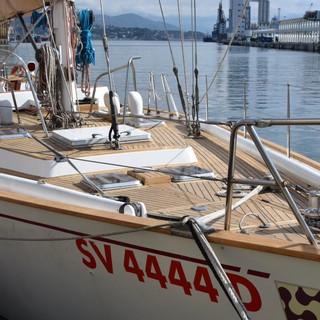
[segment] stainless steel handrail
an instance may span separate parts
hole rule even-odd
[[[247,117],[247,101],[246,97],[247,91],[247,79],[244,78],[243,81],[243,118],[246,119]],[[290,119],[291,117],[291,89],[290,91],[291,85],[289,81],[287,84],[287,118]],[[290,158],[291,156],[291,131],[290,126],[288,126],[287,131],[287,157]],[[244,128],[244,137],[246,137],[246,128]]]
[[[136,57],[132,57],[128,60],[127,67],[126,79],[125,86],[124,100],[123,109],[123,116],[122,123],[125,123],[126,110],[127,96],[128,87],[129,75],[129,70],[131,65],[133,72],[133,78],[134,90],[137,91],[136,79],[135,68],[133,63],[133,59],[134,60],[142,58],[138,56]]]
[[[25,62],[21,57],[14,53],[8,50],[4,49],[0,49],[0,50],[8,53],[11,55],[15,56],[20,62],[26,73],[27,80],[30,86],[30,89],[33,96],[34,100],[38,113],[43,129],[46,135],[46,137],[50,137],[49,136],[46,124],[43,116],[41,111],[41,107],[39,102],[37,96],[35,89],[33,85],[31,76],[28,68]]]
[[[275,183],[280,189],[288,203],[303,231],[311,244],[317,246],[318,244],[311,231],[302,216],[294,200],[289,191],[287,182],[282,178],[279,172],[273,163],[261,141],[258,135],[253,127],[264,128],[262,127],[277,126],[306,125],[320,125],[320,119],[310,119],[307,118],[303,119],[265,119],[255,120],[245,119],[234,123],[231,127],[229,158],[228,168],[227,187],[226,212],[225,221],[225,230],[230,230],[231,218],[232,203],[233,183],[240,181],[234,178],[237,141],[238,130],[244,125],[266,165],[270,171],[275,181]],[[254,180],[243,180],[244,183],[252,184]],[[266,181],[265,185],[269,185],[271,183]],[[259,179],[259,184],[264,184]]]
[[[140,59],[140,57],[133,57],[131,58],[130,58],[127,64],[121,66],[110,70],[110,72],[108,71],[104,72],[97,76],[97,77],[94,84],[93,91],[91,99],[90,107],[89,112],[89,116],[91,112],[92,113],[93,104],[95,96],[97,85],[99,80],[103,77],[109,75],[109,73],[113,74],[114,73],[120,71],[124,69],[127,69],[127,78],[128,76],[128,70],[130,67],[131,65],[133,72],[133,79],[135,88],[136,90],[136,75],[135,68],[133,64],[133,60],[136,59]]]

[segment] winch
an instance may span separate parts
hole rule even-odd
[[[313,190],[309,192],[309,198],[308,207],[304,212],[303,214],[305,218],[306,223],[311,227],[317,228],[320,229],[320,211],[319,206],[320,190]]]

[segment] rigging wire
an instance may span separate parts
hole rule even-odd
[[[176,65],[175,61],[171,44],[169,33],[167,27],[166,21],[164,15],[164,13],[162,5],[161,0],[158,0],[160,8],[162,18],[164,26],[165,32],[167,39],[169,47],[171,57],[174,69],[176,66]]]
[[[100,0],[100,9],[102,18],[103,36],[103,44],[105,55],[107,66],[108,75],[109,85],[109,90],[113,90],[113,85],[111,69],[110,62],[110,56],[108,40],[106,33],[106,27],[104,9],[103,2],[104,1]]]
[[[90,186],[95,190],[96,190],[101,197],[108,198],[112,198],[108,196],[105,193],[89,179],[84,175],[70,159],[70,158],[64,155],[60,152],[43,141],[39,139],[34,135],[31,133],[26,129],[24,129],[31,137],[33,139],[45,147],[50,151],[56,156],[56,161],[58,162],[64,160],[68,162],[69,164],[86,182]]]
[[[192,124],[193,130],[193,134],[196,138],[197,137],[201,135],[200,129],[199,116],[199,79],[198,58],[197,37],[197,17],[196,4],[196,0],[192,0],[192,8],[193,28],[194,54],[194,84],[193,105],[193,126]]]
[[[187,106],[188,114],[190,114],[190,105],[188,87],[188,81],[186,65],[185,53],[184,40],[184,30],[182,16],[181,4],[181,0],[177,0],[178,14],[179,19],[180,39],[182,54],[183,68],[184,72],[185,90],[185,94],[187,102]]]
[[[191,63],[192,73],[195,67],[194,62],[195,64],[195,60],[194,53],[195,53],[194,46],[194,22],[193,15],[194,17],[193,9],[194,9],[193,5],[192,0],[190,2],[191,21],[191,29],[192,35],[191,40]],[[192,75],[192,97],[194,94],[194,78]]]
[[[189,115],[187,111],[186,103],[180,82],[178,73],[178,69],[176,65],[175,61],[171,44],[170,38],[167,27],[162,5],[161,0],[158,0],[161,12],[163,22],[167,39],[169,47],[171,57],[173,65],[173,72],[175,76],[177,83],[180,100],[185,117],[186,126],[188,131],[188,135],[191,135],[191,131]]]
[[[193,10],[192,9],[193,18],[192,16],[193,22],[193,32],[194,50],[194,67],[195,69],[198,68],[198,56],[197,39],[197,13],[196,9],[197,3],[196,5],[196,0],[192,0]]]
[[[70,157],[68,158],[72,160],[85,162],[98,164],[112,166],[117,166],[115,167],[130,169],[148,172],[154,172],[168,174],[177,175],[177,173],[175,172],[171,172],[168,170],[157,169],[151,168],[133,166],[127,165],[123,165],[118,163],[99,161],[95,160],[76,158]],[[211,181],[222,182],[226,182],[228,178],[218,178],[206,176],[198,176],[190,174],[184,173],[183,172],[183,176],[184,176],[201,180]]]
[[[114,139],[110,139],[110,144],[116,149],[120,149],[120,144],[119,137],[120,139],[118,124],[117,114],[116,110],[114,94],[115,92],[113,82],[110,62],[109,49],[108,41],[106,33],[106,29],[104,13],[103,1],[100,0],[100,6],[102,18],[103,28],[103,45],[107,64],[107,68],[109,83],[109,99],[110,109],[112,120],[112,125],[109,132],[109,137]],[[126,105],[124,105],[123,110],[123,114],[124,116],[126,109]],[[123,120],[123,122],[125,117],[123,116]]]

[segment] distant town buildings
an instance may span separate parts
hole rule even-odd
[[[270,23],[270,0],[250,0],[249,4],[245,10],[243,19],[240,22],[237,33],[237,38],[241,38],[243,39],[251,37],[251,9],[250,2],[258,2],[258,28],[261,29],[269,27]],[[239,18],[241,15],[245,4],[245,0],[230,0],[229,13],[229,29],[228,33],[230,38],[238,24]]]
[[[291,42],[320,43],[320,11],[307,11],[302,18],[280,20],[280,7],[278,10],[278,17],[270,18],[270,0],[250,0],[246,8],[244,9],[246,0],[229,0],[229,12],[228,19],[224,19],[224,12],[222,6],[222,1],[219,2],[218,17],[217,22],[214,26],[211,40],[215,41],[215,35],[219,34],[220,39],[231,39],[235,32],[235,40],[271,42]],[[252,24],[251,17],[251,3],[258,2],[258,10],[257,15],[258,19],[257,23]],[[221,33],[221,25],[226,31],[225,37]],[[219,43],[219,38],[216,39]],[[228,21],[228,26],[226,25]]]
[[[229,13],[229,19],[228,38],[232,38],[231,37],[235,29],[238,27],[236,36],[238,37],[236,38],[250,38],[251,34],[250,32],[251,28],[251,10],[249,5],[245,10],[243,20],[242,18],[239,24],[239,17],[241,17],[245,2],[245,0],[230,0]]]
[[[270,1],[268,0],[251,0],[251,2],[258,2],[258,27],[260,28],[264,28],[269,26],[270,24]]]

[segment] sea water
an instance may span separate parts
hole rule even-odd
[[[246,117],[251,119],[268,118],[320,118],[320,54],[316,53],[247,47],[232,46],[226,55],[227,45],[199,42],[195,44],[189,41],[182,44],[176,41],[170,43],[171,51],[167,41],[145,41],[111,40],[109,44],[109,54],[104,53],[102,41],[94,41],[93,45],[95,49],[96,61],[95,65],[90,66],[92,86],[96,76],[111,69],[115,69],[121,66],[126,66],[131,57],[135,68],[137,90],[143,92],[144,105],[148,104],[148,89],[150,89],[150,71],[154,74],[157,101],[159,108],[166,108],[167,103],[159,73],[165,74],[174,97],[177,108],[181,111],[181,105],[178,94],[177,80],[173,72],[173,67],[177,67],[179,82],[190,103],[197,83],[199,87],[200,105],[200,117],[213,121],[237,120],[244,118],[244,104],[246,108]],[[291,149],[320,162],[319,133],[320,127],[310,126],[299,126],[291,128]],[[115,73],[111,80],[107,75],[100,79],[98,85],[107,85],[117,92],[123,104],[126,85],[126,77],[128,76],[127,88],[130,92],[136,88],[133,79],[133,69],[124,69]],[[276,127],[257,130],[259,135],[287,147],[287,127]],[[34,60],[34,52],[30,44],[23,44],[15,52],[28,60]],[[200,72],[196,83],[194,75],[196,69]],[[208,95],[204,94],[209,87]],[[0,60],[2,55],[0,50]]]

